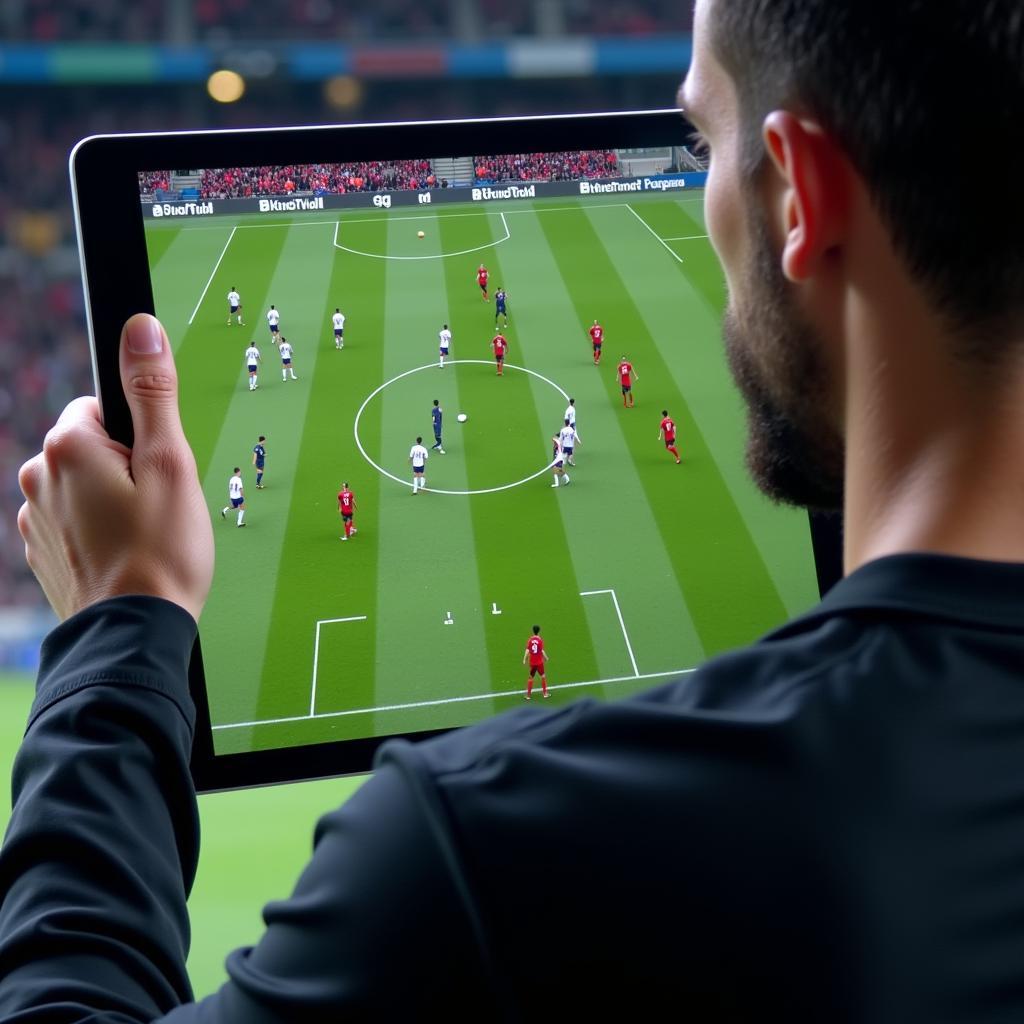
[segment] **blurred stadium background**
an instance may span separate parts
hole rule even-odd
[[[92,133],[668,107],[690,56],[691,4],[668,0],[384,0],[358,6],[331,0],[42,0],[5,0],[0,7],[0,445],[0,770],[5,776],[25,722],[40,639],[52,623],[40,590],[26,568],[15,516],[21,501],[16,469],[40,446],[44,434],[68,399],[92,389],[67,175],[67,153],[77,140]],[[194,939],[190,966],[199,995],[219,984],[225,952],[258,936],[261,902],[284,895],[308,854],[313,818],[352,791],[356,779],[203,798],[204,853],[192,904]],[[6,821],[7,803],[0,804],[0,827]]]
[[[498,115],[579,110],[634,109],[669,106],[690,53],[690,5],[666,0],[383,0],[363,6],[331,0],[24,0],[4,0],[0,12],[0,340],[5,366],[0,385],[0,668],[33,669],[40,637],[50,623],[40,591],[26,568],[15,519],[20,502],[16,468],[40,445],[43,434],[67,400],[92,388],[67,178],[67,151],[89,133]]]

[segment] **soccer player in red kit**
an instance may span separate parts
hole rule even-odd
[[[344,534],[340,539],[346,542],[352,534],[358,533],[353,523],[353,518],[356,507],[356,503],[353,492],[350,490],[348,482],[344,482],[338,496],[339,509],[343,522]]]
[[[675,439],[676,431],[676,426],[673,420],[670,418],[667,410],[662,411],[663,418],[661,422],[658,436],[659,440],[663,439],[667,450],[675,456],[676,465],[681,462]]]
[[[596,319],[589,330],[589,334],[591,338],[593,347],[593,357],[595,365],[599,364],[600,360],[603,341],[603,328]]]
[[[482,291],[484,301],[488,301],[488,284],[489,272],[485,266],[486,265],[481,264],[478,269],[477,274],[477,281]]]
[[[525,700],[531,700],[532,691],[535,674],[539,673],[541,677],[542,693],[544,698],[548,698],[549,694],[546,681],[545,662],[549,659],[544,647],[544,643],[540,636],[540,626],[535,624],[532,628],[532,634],[528,639],[523,659],[524,666],[529,658],[529,671]]]
[[[638,379],[638,377],[633,369],[632,364],[623,356],[617,367],[617,374],[620,382],[623,398],[624,407],[632,407],[634,404],[634,398],[632,392],[632,383]]]
[[[503,365],[508,346],[507,341],[503,334],[498,333],[492,340],[492,345],[497,364],[497,375],[503,375]]]

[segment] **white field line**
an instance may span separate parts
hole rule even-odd
[[[367,615],[322,620],[318,620],[316,624],[312,681],[310,708],[309,717],[315,717],[315,707],[317,684],[318,660],[321,626],[325,624],[359,621],[366,621]]]
[[[206,295],[213,278],[217,271],[222,261],[228,247],[239,225],[235,225],[231,230],[220,254],[212,270],[200,297],[187,324],[191,326]]]
[[[610,594],[616,613],[634,672],[634,678],[643,678],[640,674],[625,626],[624,622],[614,589],[603,589],[580,592],[580,596],[590,596],[604,594]]]
[[[707,234],[699,234],[695,235],[666,237],[662,240],[667,242],[671,241],[689,240],[702,239],[706,239],[710,236]]]
[[[421,260],[434,260],[469,254],[499,245],[510,238],[510,230],[504,212],[500,212],[505,232],[503,237],[475,247],[460,251],[426,255],[404,256],[386,254],[372,253],[354,249],[339,243],[338,238],[341,218],[335,224],[333,244],[335,248],[357,255],[373,258],[388,260],[412,261]],[[486,212],[482,210],[476,216],[487,216]],[[407,221],[418,218],[399,218]],[[344,221],[348,224],[355,223],[355,221]]]
[[[415,373],[426,370],[438,370],[438,363],[431,363],[402,372],[380,385],[368,395],[357,412],[353,427],[355,443],[364,459],[381,474],[406,487],[412,487],[410,480],[400,478],[385,469],[372,459],[363,446],[359,434],[359,425],[362,414],[371,400],[385,388],[396,381]],[[538,471],[522,479],[503,485],[475,490],[454,490],[435,488],[428,488],[429,493],[462,496],[500,492],[530,482],[547,472],[553,463],[549,461]],[[545,382],[557,390],[566,402],[569,398],[568,393],[553,381],[536,371],[505,362],[505,369],[519,370]],[[470,364],[493,365],[490,360],[470,359],[449,360],[446,365]]]
[[[522,688],[512,690],[381,706],[235,723],[212,725],[215,731],[327,719],[438,706],[522,695]],[[636,675],[621,676],[592,680],[549,685],[549,690],[565,690],[620,682],[681,676],[693,673],[697,669],[692,667],[674,670]]]
[[[633,208],[630,204],[625,204],[631,213],[666,250],[677,262],[682,263],[682,259],[650,226]]]

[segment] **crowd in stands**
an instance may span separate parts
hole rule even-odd
[[[172,176],[170,171],[152,171],[150,172],[141,172],[139,176],[141,197],[150,197],[159,192],[167,192],[171,187],[170,183]]]
[[[34,272],[31,261],[18,273],[1,279],[5,314],[0,321],[0,346],[6,355],[7,368],[0,378],[0,606],[39,606],[42,596],[24,561],[24,546],[16,525],[16,514],[22,500],[16,473],[23,461],[38,449],[42,439],[61,409],[75,396],[92,391],[89,348],[84,323],[82,291],[78,277],[67,274],[51,278]]]
[[[210,169],[202,171],[200,195],[203,200],[212,199],[243,198],[253,196],[286,196],[293,193],[306,194],[341,194],[354,191],[409,190],[435,187],[438,183],[428,160],[400,160],[329,164]]]
[[[134,0],[7,0],[0,7],[0,39],[9,42],[101,42],[105,41],[186,43],[326,39],[355,42],[383,39],[466,40],[531,35],[637,35],[690,30],[693,5],[669,0],[545,0],[544,4],[506,0],[479,0],[463,5],[444,0],[379,0],[372,4],[347,4],[332,0]]]
[[[676,0],[644,0],[640,2],[617,0],[565,0],[565,32],[574,35],[621,35],[634,36],[686,32],[692,31],[693,3],[680,3]]]
[[[25,41],[38,43],[61,42],[156,42],[166,35],[166,8],[171,7],[162,0],[133,0],[129,5],[120,0],[5,0],[0,6],[0,38],[5,42]]]
[[[574,180],[620,176],[616,154],[610,151],[569,151],[569,152],[498,155],[474,157],[474,172],[477,180],[490,182],[503,181],[545,181]]]
[[[400,191],[448,186],[435,175],[430,161],[424,159],[326,164],[205,169],[201,174],[199,192],[202,200],[273,196],[339,194],[362,191]],[[498,181],[579,180],[583,178],[615,177],[620,175],[616,154],[610,151],[573,151],[567,152],[482,156],[472,158],[477,181]],[[169,170],[140,173],[140,195],[146,199],[172,187],[173,176]]]

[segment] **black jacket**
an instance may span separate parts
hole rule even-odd
[[[189,1003],[186,899],[198,854],[197,815],[187,767],[192,715],[185,670],[195,627],[182,609],[152,598],[122,598],[98,604],[60,626],[45,643],[37,698],[14,774],[14,812],[0,859],[0,1021],[197,1021],[238,1024],[351,1020],[568,1020],[641,1019],[909,1022],[1024,1021],[1024,567],[909,554],[878,560],[841,582],[816,610],[745,649],[719,658],[686,678],[616,703],[583,701],[545,713],[528,707],[426,744],[385,746],[372,781],[318,825],[315,854],[289,900],[266,907],[267,932],[256,947],[231,954],[227,986],[198,1005]]]

